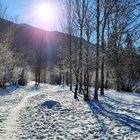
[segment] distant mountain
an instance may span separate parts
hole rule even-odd
[[[40,50],[44,50],[42,51],[44,55],[49,55],[53,57],[56,56],[57,49],[58,49],[63,39],[64,40],[68,40],[65,38],[68,38],[68,34],[65,34],[61,32],[53,31],[52,32],[43,30],[38,28],[36,28],[26,24],[16,24],[7,20],[1,19],[0,17],[0,33],[3,33],[9,31],[13,31],[14,33],[14,46],[18,52],[22,53],[26,53],[31,52],[31,50],[35,49]]]
[[[21,46],[27,44],[25,45],[34,46],[34,45],[36,42],[37,41],[41,41],[43,39],[47,40],[49,45],[53,44],[55,42],[60,42],[60,40],[65,39],[68,37],[68,34],[62,33],[63,32],[53,31],[46,31],[39,28],[36,28],[31,26],[27,24],[16,24],[7,20],[3,19],[0,18],[0,33],[3,33],[9,30],[9,29],[13,29],[15,35],[16,45],[19,45],[20,48]]]
[[[33,50],[35,49],[38,51],[42,51],[45,60],[47,56],[50,60],[47,61],[51,61],[56,57],[59,47],[62,46],[65,48],[68,48],[69,44],[68,43],[69,35],[61,32],[55,31],[47,31],[37,28],[31,26],[26,24],[16,24],[7,20],[1,19],[0,17],[0,33],[3,33],[9,31],[13,31],[14,45],[14,46],[18,52],[24,55],[25,55],[25,57],[30,56],[30,58],[34,58]],[[80,38],[72,36],[73,39],[75,44],[72,46],[76,46],[78,43],[79,39]],[[86,42],[83,38],[83,43],[86,44]],[[28,60],[32,62],[32,60],[30,59]]]

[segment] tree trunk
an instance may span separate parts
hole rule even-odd
[[[78,76],[77,74],[76,79],[75,90],[74,94],[74,98],[77,99],[79,97],[77,97],[78,85]]]
[[[96,16],[97,20],[97,31],[96,32],[97,36],[96,39],[97,37],[96,50],[96,68],[95,83],[95,88],[94,99],[98,101],[98,85],[99,87],[98,82],[98,80],[99,76],[98,78],[99,74],[98,76],[99,70],[99,38],[100,24],[100,0],[95,1],[97,2],[97,12],[96,10],[97,14],[97,18]]]
[[[101,45],[102,51],[101,65],[101,89],[100,94],[103,95],[104,95],[104,52],[105,54],[104,50],[105,52],[104,38],[106,24],[107,16],[107,4],[106,0],[104,0],[104,19],[102,31],[102,47]]]
[[[119,61],[118,55],[117,53],[116,60],[116,64],[117,62],[116,67],[116,69],[117,73],[116,71],[117,75],[117,91],[120,91],[120,70],[119,66],[120,68],[119,64],[120,66]]]
[[[46,65],[45,63],[44,74],[44,83],[46,83]]]
[[[83,72],[82,67],[83,69],[82,62],[82,46],[83,42],[82,44],[83,38],[82,39],[83,35],[83,25],[81,25],[80,30],[80,46],[79,59],[79,64],[80,74],[79,79],[80,77],[79,82],[79,91],[81,94],[82,88],[83,79],[82,76]]]
[[[108,17],[107,27],[108,29],[107,28],[108,32],[108,34],[107,37],[108,35],[107,40],[107,47],[109,51],[110,45],[110,17]],[[108,83],[109,75],[109,71],[108,64],[106,64],[107,69],[106,76],[105,88],[108,89]]]
[[[75,79],[75,85],[74,98],[77,99],[78,98],[77,95],[79,82],[79,70],[80,69],[76,68]],[[78,68],[78,63],[77,66]],[[77,62],[76,61],[76,63],[77,63]]]
[[[69,71],[70,75],[69,73],[69,78],[70,82],[69,80],[70,84],[70,89],[72,92],[72,14],[71,16],[72,12],[72,1],[70,0],[68,2],[68,25],[69,27],[68,28],[69,32],[68,30],[69,34]]]
[[[38,65],[37,61],[37,57],[36,60],[36,64],[34,65],[36,65],[35,78],[35,85],[39,84],[38,83],[38,70],[37,63]]]
[[[115,18],[114,16],[115,20],[115,47],[116,51],[115,49],[116,53],[115,51],[116,58],[115,56],[116,60],[116,75],[117,79],[116,77],[117,87],[116,86],[118,92],[120,89],[120,76],[119,73],[120,75],[119,68],[120,70],[119,65],[119,55],[118,57],[119,53],[118,55],[119,51],[119,47],[117,42],[118,40],[118,35],[117,31],[118,25],[118,17],[117,19],[119,10],[118,7],[118,1],[116,0],[115,3]]]
[[[106,77],[105,88],[106,89],[108,89],[108,82],[109,72],[107,67]]]
[[[61,85],[62,77],[61,67],[60,66],[59,77],[59,85]]]

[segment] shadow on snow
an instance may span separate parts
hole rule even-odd
[[[121,125],[125,125],[125,126],[130,128],[133,132],[134,131],[140,132],[140,120],[136,119],[135,118],[128,115],[128,114],[132,114],[131,113],[139,116],[140,114],[138,112],[130,111],[132,110],[122,109],[116,109],[118,108],[114,107],[114,104],[110,104],[110,102],[107,103],[102,101],[99,102],[91,100],[89,101],[87,101],[88,106],[89,106],[96,118],[98,122],[102,127],[103,128],[102,132],[104,132],[106,129],[107,125],[103,122],[101,118],[103,117],[111,119],[111,120],[116,122],[117,123],[121,126]],[[140,108],[140,104],[131,104],[123,103],[119,101],[106,96],[103,98],[109,98],[107,99],[114,103],[121,106],[124,105],[131,106],[131,107],[133,106],[131,105],[136,106]],[[123,114],[116,112],[118,111],[122,111],[123,113],[123,111],[127,112],[127,114]]]
[[[51,109],[55,107],[58,107],[62,105],[59,103],[59,102],[51,100],[47,100],[49,101],[45,101],[42,105],[41,103],[41,107]]]
[[[3,96],[10,95],[19,88],[21,87],[18,85],[14,86],[7,86],[5,89],[1,88],[0,89],[0,96]]]

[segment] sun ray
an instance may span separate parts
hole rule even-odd
[[[42,4],[38,6],[36,11],[38,16],[41,20],[48,21],[46,20],[51,20],[52,17],[53,19],[53,11],[51,7],[52,6],[50,6],[46,4]]]

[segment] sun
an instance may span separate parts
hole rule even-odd
[[[43,21],[50,20],[53,16],[53,11],[51,7],[52,6],[50,6],[46,4],[40,4],[42,5],[38,5],[37,10],[36,9],[37,14],[41,20],[45,20]]]
[[[45,1],[38,0],[38,2],[37,2],[33,5],[32,6],[30,9],[31,10],[28,14],[30,15],[28,15],[34,24],[34,26],[49,30],[54,30],[55,27],[56,29],[60,25],[59,22],[60,24],[60,19],[62,19],[63,15],[61,11],[61,6],[60,8],[59,4],[55,3],[54,0],[49,1],[43,0]]]

